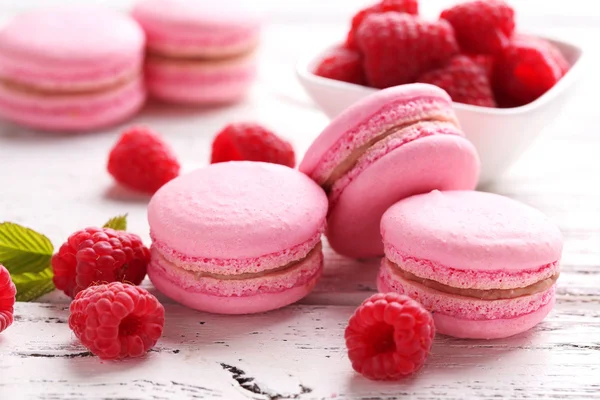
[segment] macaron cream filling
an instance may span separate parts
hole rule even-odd
[[[204,38],[200,41],[182,41],[163,43],[155,41],[147,45],[148,56],[155,58],[163,58],[171,60],[181,59],[201,61],[205,61],[223,58],[233,58],[244,57],[244,55],[253,54],[259,43],[258,35],[252,32],[248,32],[254,36],[245,36],[240,35],[232,44],[229,40],[221,40]],[[225,54],[216,58],[211,51],[204,48],[211,46],[217,48],[221,46],[226,46]]]
[[[283,272],[288,272],[295,268],[299,268],[303,262],[313,257],[322,251],[322,245],[320,241],[307,255],[300,259],[292,261],[282,266],[269,269],[258,272],[251,272],[235,274],[221,274],[195,268],[183,263],[180,264],[167,261],[158,251],[156,255],[158,257],[163,261],[169,264],[174,268],[179,268],[187,271],[193,274],[197,279],[206,278],[211,278],[221,280],[242,280],[258,278]]]
[[[434,280],[423,278],[416,275],[405,270],[385,257],[384,261],[392,272],[407,281],[417,283],[425,287],[444,293],[483,300],[497,300],[512,299],[524,296],[528,296],[544,292],[551,288],[556,282],[559,276],[559,271],[549,277],[524,287],[505,289],[487,289],[465,288],[459,288],[443,284]]]
[[[44,129],[49,127],[45,124],[58,124],[64,129],[76,127],[80,129],[87,129],[98,126],[104,126],[111,122],[107,117],[120,118],[133,113],[143,104],[145,97],[142,79],[139,75],[133,80],[124,85],[117,87],[111,90],[95,93],[81,93],[65,95],[42,95],[10,90],[0,84],[0,106],[4,113],[10,112],[12,120],[19,121]],[[39,123],[30,120],[30,115],[36,115],[36,121],[43,121]],[[40,103],[39,99],[46,99],[47,103]]]
[[[266,254],[258,257],[246,258],[218,258],[192,257],[181,253],[173,249],[164,242],[158,239],[151,230],[152,245],[162,257],[174,265],[187,270],[194,271],[201,271],[216,275],[237,275],[258,273],[279,268],[284,265],[303,259],[320,244],[321,237],[325,229],[324,221],[319,230],[306,241],[290,248],[276,253]],[[229,274],[222,274],[225,269],[232,272]]]
[[[153,276],[160,274],[166,279],[190,292],[199,293],[220,297],[226,297],[233,296],[238,297],[253,296],[259,293],[278,293],[283,290],[307,286],[313,286],[322,273],[323,265],[323,255],[321,249],[321,242],[305,257],[277,268],[255,273],[247,273],[235,275],[217,274],[183,268],[179,265],[170,262],[157,252],[156,248],[152,248],[152,260],[148,270]]]
[[[329,196],[330,204],[335,204],[344,189],[366,169],[371,165],[381,158],[398,148],[419,139],[434,135],[447,135],[464,136],[461,130],[452,122],[431,121],[427,120],[399,128],[380,140],[376,142],[363,153],[337,180],[333,181],[330,187],[323,186]]]
[[[417,300],[425,307],[436,315],[453,317],[463,321],[486,321],[502,319],[509,320],[533,313],[554,302],[556,284],[551,286],[547,291],[510,299],[487,300],[444,293],[424,286],[417,282],[406,280],[384,266],[380,271],[377,287],[380,292],[394,292],[407,295]],[[440,333],[449,334],[447,332]]]
[[[184,65],[192,65],[196,63],[201,63],[204,65],[205,63],[214,64],[225,64],[234,61],[238,62],[247,59],[252,60],[255,54],[258,43],[252,45],[249,49],[247,47],[235,54],[223,56],[218,58],[204,55],[179,55],[168,52],[159,51],[148,48],[148,52],[147,56],[149,60],[156,61],[167,61],[171,63],[176,63]]]
[[[358,147],[336,167],[333,170],[325,182],[321,184],[325,191],[329,192],[338,180],[343,177],[352,170],[369,151],[371,149],[391,137],[402,140],[402,145],[418,139],[435,133],[433,131],[425,132],[422,130],[418,130],[415,135],[415,130],[411,129],[416,126],[420,126],[425,123],[433,123],[444,124],[441,126],[447,126],[451,124],[452,128],[436,131],[435,134],[440,134],[449,133],[463,136],[463,134],[458,128],[454,120],[441,117],[439,118],[428,118],[415,122],[404,123],[389,129],[381,135],[375,137],[362,146]]]
[[[326,188],[331,186],[336,180],[350,170],[367,150],[378,142],[400,130],[422,121],[430,121],[449,122],[458,125],[449,100],[443,97],[431,96],[419,96],[414,98],[403,99],[390,103],[373,113],[342,136],[327,150],[314,170],[309,175],[321,185]]]
[[[26,95],[45,96],[59,97],[70,96],[90,95],[108,93],[120,89],[137,80],[140,75],[139,71],[132,70],[113,79],[103,82],[92,84],[74,86],[69,88],[59,87],[47,87],[18,81],[0,77],[0,85],[7,90],[21,93]]]
[[[435,281],[447,286],[464,289],[471,289],[476,288],[482,290],[505,289],[515,289],[529,286],[558,274],[560,269],[558,260],[531,268],[521,268],[517,270],[506,268],[489,270],[481,269],[476,270],[456,268],[426,259],[409,256],[389,243],[385,243],[385,250],[386,258],[394,265],[401,266],[402,270],[424,279]]]

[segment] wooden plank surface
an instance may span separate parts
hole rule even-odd
[[[20,304],[17,322],[1,339],[0,390],[3,399],[14,399],[26,393],[30,398],[49,399],[151,398],[164,399],[220,398],[227,399],[397,399],[407,394],[416,399],[562,398],[568,394],[578,399],[597,398],[600,391],[600,339],[597,334],[600,327],[600,310],[597,300],[587,300],[560,295],[557,307],[544,322],[528,333],[500,341],[471,341],[437,337],[428,362],[423,371],[409,380],[392,383],[370,382],[354,374],[346,357],[343,335],[346,320],[355,307],[347,306],[299,305],[260,315],[230,317],[198,313],[173,304],[167,305],[166,331],[158,346],[145,359],[120,362],[100,362],[76,342],[66,326],[68,312],[65,305]]]
[[[571,398],[600,398],[600,160],[600,131],[597,127],[596,91],[600,90],[600,51],[595,43],[600,35],[600,12],[593,1],[572,0],[566,8],[563,3],[532,0],[515,2],[522,27],[582,43],[588,52],[588,73],[563,113],[500,181],[482,189],[510,196],[542,210],[558,224],[566,238],[556,308],[536,329],[510,339],[491,341],[469,341],[438,337],[425,370],[413,378],[399,383],[372,383],[353,373],[344,351],[343,329],[355,306],[374,291],[378,260],[356,261],[339,256],[326,247],[326,273],[313,293],[297,305],[262,315],[232,317],[203,314],[182,307],[157,294],[168,310],[165,333],[155,350],[143,359],[116,363],[99,361],[78,344],[68,328],[68,299],[58,293],[48,294],[37,303],[17,304],[15,324],[0,336],[0,399],[181,399],[204,398],[241,399],[399,399],[408,394],[414,399]],[[9,125],[0,125],[0,219],[18,222],[47,234],[57,247],[74,229],[101,224],[111,216],[129,212],[130,229],[149,241],[145,211],[148,198],[130,193],[113,185],[104,168],[108,151],[120,129],[87,135],[71,136],[40,134]],[[328,121],[312,104],[294,79],[293,65],[296,59],[314,50],[315,44],[332,42],[344,34],[346,17],[364,1],[353,0],[272,2],[262,1],[272,20],[264,35],[260,78],[249,100],[235,107],[200,111],[151,104],[133,122],[147,124],[163,133],[173,145],[187,171],[206,164],[213,134],[231,120],[250,119],[265,123],[292,141],[300,155]],[[39,0],[25,0],[18,2],[0,2],[0,17],[43,3]],[[426,14],[435,15],[448,0],[421,1]],[[102,4],[125,8],[128,2],[111,0]]]

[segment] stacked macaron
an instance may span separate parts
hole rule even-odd
[[[240,99],[246,94],[256,73],[256,64],[254,55],[259,39],[260,23],[258,17],[240,1],[222,0],[216,2],[204,0],[195,1],[171,0],[144,0],[134,7],[132,14],[147,34],[147,49],[146,72],[149,91],[152,96],[170,102],[200,104],[230,103]]]
[[[333,249],[344,255],[359,258],[384,255],[378,280],[378,290],[409,295],[433,312],[438,332],[462,338],[501,338],[528,330],[542,320],[552,308],[562,249],[560,230],[538,211],[502,196],[474,191],[479,173],[478,157],[471,143],[463,136],[454,114],[449,95],[437,87],[425,84],[409,84],[382,90],[356,103],[334,119],[309,148],[299,168],[327,191],[329,202],[328,221],[326,234]]]
[[[308,150],[300,166],[301,173],[285,166],[257,162],[239,161],[218,164],[181,176],[162,187],[152,198],[148,211],[152,241],[152,259],[147,273],[160,291],[185,305],[204,311],[232,314],[268,311],[293,303],[310,293],[322,272],[321,234],[325,232],[333,249],[352,258],[383,256],[377,284],[380,291],[409,295],[433,313],[438,332],[462,338],[500,338],[523,332],[540,322],[552,310],[562,248],[561,232],[540,212],[502,196],[474,191],[480,166],[474,147],[462,134],[448,96],[441,88],[425,84],[412,84],[381,90],[346,110],[327,127]]]
[[[139,26],[127,16],[108,10],[92,7],[69,7],[53,9],[43,9],[23,14],[11,20],[0,32],[0,116],[11,121],[39,129],[53,131],[77,131],[97,129],[117,123],[137,112],[143,104],[146,96],[142,76],[144,36]]]
[[[258,45],[260,20],[241,0],[223,0],[216,3],[205,0],[194,1],[174,0],[145,0],[136,5],[131,16],[99,7],[79,6],[40,9],[18,15],[0,30],[0,117],[19,124],[46,131],[85,131],[101,129],[118,123],[134,115],[144,104],[147,92],[156,98],[178,103],[191,103],[199,105],[230,103],[243,99],[256,75],[255,49]]]

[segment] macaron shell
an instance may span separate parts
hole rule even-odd
[[[279,252],[306,242],[323,228],[327,209],[327,198],[322,189],[302,173],[282,165],[254,162],[230,162],[211,165],[179,177],[166,184],[151,199],[148,209],[148,216],[152,237],[172,249],[189,257],[210,258],[251,258]]]
[[[253,284],[247,291],[243,288],[244,280],[234,282],[240,291],[246,292],[244,296],[222,295],[216,295],[210,292],[206,292],[203,285],[195,286],[194,281],[188,281],[184,284],[174,278],[172,274],[152,261],[148,268],[148,274],[154,286],[163,294],[184,305],[197,310],[222,314],[246,314],[270,311],[293,303],[301,299],[310,293],[316,284],[322,273],[323,265],[322,253],[320,252],[309,261],[311,265],[307,267],[315,272],[307,279],[303,280],[292,286],[283,283],[279,290],[263,290],[268,285],[262,285],[258,282]],[[285,281],[285,275],[279,279]],[[262,280],[269,280],[268,276]]]
[[[117,77],[141,71],[145,39],[141,28],[129,17],[118,12],[96,7],[73,6],[38,10],[22,14],[11,20],[0,32],[0,76],[9,80],[51,90],[76,87],[90,87],[96,84],[103,85]]]
[[[360,258],[380,256],[384,250],[379,228],[381,217],[389,207],[403,198],[437,189],[443,190],[474,189],[478,180],[479,162],[474,146],[467,140],[462,137],[453,135],[432,135],[404,144],[377,160],[346,186],[329,213],[327,235],[330,244],[334,250],[343,255]]]
[[[433,192],[406,199],[391,207],[385,214],[381,223],[381,231],[384,241],[392,245],[400,252],[415,258],[429,260],[447,267],[461,270],[518,272],[522,270],[533,270],[560,260],[562,251],[562,236],[558,227],[539,211],[506,197],[490,193],[467,191],[441,192]]]
[[[241,0],[222,0],[217,2],[205,0],[190,1],[174,0],[147,0],[137,3],[132,12],[132,16],[138,21],[145,31],[148,38],[148,46],[151,51],[166,55],[179,57],[200,56],[215,58],[244,53],[256,47],[260,31],[261,19],[259,14],[255,11],[256,6]]]
[[[518,317],[510,319],[488,320],[478,321],[466,320],[452,317],[447,315],[437,314],[433,316],[437,333],[444,334],[458,338],[477,339],[500,339],[516,335],[525,332],[529,330],[541,322],[551,311],[555,302],[554,297],[550,302],[531,313]]]
[[[257,72],[256,63],[253,55],[244,57],[229,59],[221,61],[206,61],[183,62],[180,60],[164,58],[149,58],[146,63],[146,79],[149,92],[153,97],[170,102],[190,104],[214,104],[235,102],[243,99],[249,90],[255,78]]]
[[[432,115],[444,115],[446,119],[456,121],[449,95],[441,89],[432,85],[416,83],[418,84],[403,85],[378,91],[353,105],[336,117],[316,139],[307,151],[299,167],[300,170],[319,182],[322,175],[344,160],[354,149],[361,146],[391,128],[409,122],[414,122]]]
[[[54,96],[37,93],[28,93],[12,90],[0,84],[0,116],[10,121],[40,130],[70,132],[76,132],[93,130],[108,127],[121,122],[134,115],[144,104],[146,97],[146,91],[141,76],[121,86],[116,87],[108,91],[75,95]]]

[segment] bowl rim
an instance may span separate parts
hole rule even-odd
[[[581,73],[584,59],[587,53],[584,49],[576,44],[550,36],[545,35],[529,34],[529,35],[549,41],[561,49],[565,48],[569,48],[575,52],[577,56],[567,73],[548,91],[534,101],[519,107],[505,108],[493,108],[453,102],[453,107],[457,110],[461,110],[491,115],[515,115],[527,113],[544,105],[560,94],[575,82]],[[356,84],[344,82],[318,76],[313,73],[315,65],[323,56],[327,51],[340,45],[337,45],[331,45],[318,52],[316,56],[299,61],[296,65],[296,73],[301,81],[309,81],[313,84],[321,86],[326,86],[342,90],[356,92],[365,92],[374,93],[381,89],[373,88]]]

